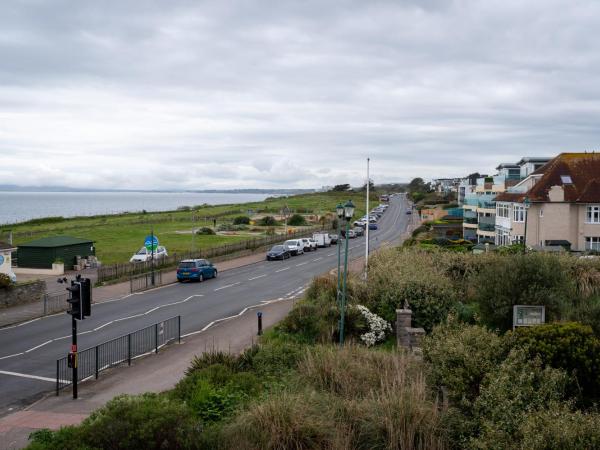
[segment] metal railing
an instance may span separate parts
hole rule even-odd
[[[147,290],[162,285],[162,271],[154,271],[131,277],[130,280],[130,293]]]
[[[58,312],[65,311],[69,308],[69,304],[67,301],[69,297],[69,292],[63,292],[65,293],[59,292],[61,293],[45,293],[42,300],[43,302],[43,316],[53,314]]]
[[[211,259],[233,254],[249,250],[253,251],[269,245],[280,243],[288,239],[293,239],[312,235],[312,233],[322,229],[321,227],[311,227],[286,235],[276,235],[250,239],[236,243],[206,248],[193,252],[174,253],[166,257],[159,259],[155,259],[154,264],[155,269],[169,268],[176,266],[182,259],[193,259],[198,258],[207,259]],[[139,275],[150,271],[152,267],[151,261],[146,262],[132,263],[126,263],[102,266],[98,268],[98,282],[129,277],[133,275]]]
[[[100,371],[126,363],[131,366],[131,361],[136,358],[153,352],[157,353],[160,348],[175,340],[181,341],[181,316],[175,316],[131,333],[124,335],[90,348],[78,352],[77,357],[78,372],[77,377],[78,382],[93,377],[98,378]],[[56,395],[59,395],[60,390],[72,384],[72,368],[68,367],[68,359],[66,356],[56,361]]]

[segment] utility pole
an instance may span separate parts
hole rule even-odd
[[[364,278],[367,282],[368,274],[368,269],[369,247],[369,232],[370,216],[369,207],[370,183],[369,168],[370,158],[367,158],[367,175],[366,198],[366,209],[367,219],[366,230],[365,237],[366,235],[365,244],[365,259]]]
[[[155,282],[154,263],[154,236],[153,227],[152,225],[151,232],[151,282],[152,286],[155,286]]]

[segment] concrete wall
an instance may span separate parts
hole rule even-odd
[[[19,285],[15,285],[8,288],[0,288],[0,309],[11,306],[39,301],[43,296],[46,291],[46,282],[39,280],[30,283]]]

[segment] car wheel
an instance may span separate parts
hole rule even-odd
[[[213,274],[213,278],[216,278],[217,276],[217,270],[215,269]]]
[[[198,281],[201,282],[203,281],[203,276],[202,272],[199,276]]]

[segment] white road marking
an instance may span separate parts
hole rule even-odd
[[[229,285],[224,286],[214,289],[214,291],[217,291],[231,287],[241,284],[241,282],[237,282]]]
[[[329,253],[331,254],[327,254],[326,256],[332,256],[336,253]]]
[[[25,353],[28,353],[46,345],[52,342],[54,340],[49,340],[45,342],[36,346],[25,351]]]
[[[275,271],[276,273],[288,270],[291,268],[289,267],[281,269]]]
[[[268,274],[265,274],[261,275],[254,277],[248,279],[248,281],[250,281],[264,277],[268,276],[266,275]]]
[[[316,258],[311,261],[315,262],[324,259],[321,257],[318,258]]]
[[[296,265],[296,267],[302,266],[303,265],[308,264],[308,261],[301,263]]]
[[[2,357],[0,357],[0,360],[7,359],[12,357],[19,356],[24,354],[24,352],[19,352],[21,353],[17,353],[15,354],[9,355]]]
[[[26,374],[14,372],[0,370],[0,374],[9,375],[19,377],[32,379],[50,382],[56,383],[56,378],[43,377],[41,376]],[[63,380],[58,380],[62,383],[69,383],[69,381]]]

